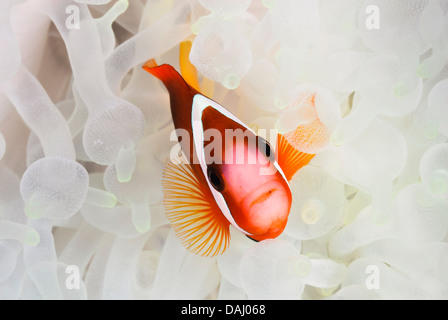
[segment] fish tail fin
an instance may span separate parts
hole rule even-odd
[[[161,80],[169,92],[171,99],[171,106],[173,111],[178,112],[183,108],[187,106],[190,107],[194,96],[199,92],[187,83],[182,77],[172,66],[167,64],[157,65],[154,59],[150,59],[141,67],[146,71]]]
[[[200,87],[198,77],[197,70],[195,66],[191,62],[189,58],[190,53],[192,45],[191,41],[188,40],[181,42],[179,52],[179,61],[181,73],[182,76],[188,84],[198,91],[200,91]]]
[[[166,64],[158,65],[154,59],[151,59],[146,62],[142,67],[143,69],[151,74],[156,77],[164,83],[167,88],[170,83],[176,82],[180,80],[183,80],[179,73],[170,65]]]

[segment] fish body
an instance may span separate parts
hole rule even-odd
[[[191,139],[180,139],[179,143],[187,163],[169,162],[164,171],[163,188],[166,214],[178,236],[190,251],[205,256],[212,256],[223,253],[229,244],[230,238],[229,225],[257,241],[277,237],[285,228],[292,201],[292,197],[288,181],[298,169],[309,162],[313,156],[297,151],[279,134],[276,151],[279,157],[275,156],[274,150],[264,138],[258,136],[234,115],[218,103],[202,94],[185,81],[181,75],[171,66],[166,64],[158,66],[151,59],[142,67],[147,71],[161,80],[169,92],[172,117],[175,128],[185,130]]]

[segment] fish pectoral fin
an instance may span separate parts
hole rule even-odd
[[[294,175],[299,169],[308,164],[315,155],[316,154],[311,154],[302,152],[293,147],[282,134],[279,133],[277,139],[277,151],[278,157],[277,161],[283,172],[287,180],[290,181]]]
[[[185,163],[176,164],[170,161],[164,168],[162,184],[164,196],[164,203],[166,215],[170,222],[176,234],[181,240],[183,245],[192,252],[204,256],[214,256],[223,253],[229,245],[230,239],[229,223],[220,210],[207,186],[202,185],[195,175],[192,168],[189,164]]]

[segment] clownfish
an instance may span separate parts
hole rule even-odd
[[[181,53],[181,69],[184,77],[168,64],[157,65],[154,60],[150,60],[143,65],[143,69],[162,81],[169,93],[172,119],[175,129],[182,129],[189,134],[190,139],[182,139],[178,136],[180,147],[187,161],[179,162],[169,161],[164,169],[162,184],[166,216],[185,247],[192,252],[204,256],[213,256],[224,253],[230,242],[230,225],[255,241],[274,238],[282,234],[287,222],[293,197],[288,182],[296,172],[313,158],[314,154],[303,153],[292,147],[280,133],[277,137],[277,147],[274,151],[268,141],[261,137],[234,115],[218,103],[200,93],[196,75],[189,74],[194,68]],[[219,132],[222,137],[226,137],[226,130],[241,130],[246,138],[241,141],[225,141],[214,152],[214,158],[219,157],[221,161],[210,161],[210,153],[205,151],[212,142],[203,134],[210,129]],[[272,174],[263,174],[263,168],[274,167]],[[181,52],[185,49],[185,43],[181,43]],[[244,161],[238,161],[240,155],[244,155]],[[249,163],[247,159],[257,159]]]

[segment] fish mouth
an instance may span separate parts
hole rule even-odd
[[[283,185],[279,181],[275,180],[271,180],[266,183],[262,185],[255,190],[249,193],[240,201],[243,206],[250,206],[254,205],[259,204],[265,201],[275,193],[280,191],[284,189]]]
[[[241,209],[247,221],[249,221],[252,231],[246,230],[253,234],[260,234],[268,232],[274,232],[278,229],[283,229],[283,223],[286,223],[287,217],[289,213],[291,202],[289,195],[284,185],[277,180],[271,180],[261,186],[244,197],[241,202]]]

